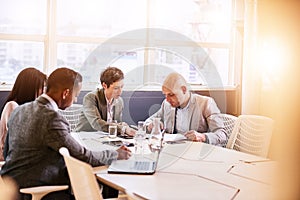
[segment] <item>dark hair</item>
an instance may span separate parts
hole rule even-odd
[[[102,72],[100,76],[100,80],[101,84],[104,83],[108,86],[106,87],[110,87],[111,83],[112,85],[113,83],[118,81],[124,79],[124,75],[122,71],[119,69],[115,67],[109,67],[107,68]]]
[[[10,93],[6,101],[6,103],[10,101],[14,101],[18,103],[19,105],[32,101],[36,99],[40,90],[43,90],[45,82],[46,82],[47,78],[47,76],[36,68],[30,67],[31,68],[26,68],[21,71],[18,75],[15,82],[11,92]]]
[[[73,88],[78,86],[78,84],[82,82],[82,77],[79,73],[74,71],[74,70],[67,68],[58,68],[52,72],[49,77],[47,83],[47,92],[50,90],[55,90],[68,89],[73,90]]]

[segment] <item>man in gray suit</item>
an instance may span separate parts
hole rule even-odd
[[[146,125],[148,125],[148,131],[152,131],[152,121],[154,117],[160,117],[163,123],[163,127],[167,133],[180,133],[185,135],[188,140],[202,142],[220,146],[223,146],[227,140],[227,134],[224,128],[223,120],[219,116],[220,111],[217,106],[214,100],[210,97],[194,94],[190,92],[186,81],[183,76],[177,73],[171,73],[166,78],[162,87],[162,91],[165,96],[165,99],[162,104],[160,109],[145,121]]]
[[[20,188],[45,185],[70,184],[65,164],[62,157],[59,153],[59,149],[64,146],[69,149],[71,156],[95,166],[104,165],[109,165],[114,159],[128,159],[132,153],[125,147],[122,147],[117,150],[107,150],[99,152],[92,152],[80,145],[70,134],[70,128],[66,119],[57,112],[58,108],[63,109],[70,107],[79,94],[82,84],[82,78],[80,74],[68,68],[57,68],[49,77],[47,84],[47,93],[43,94],[33,102],[25,104],[15,109],[10,118],[8,125],[8,133],[4,155],[5,159],[5,163],[1,170],[1,175],[10,176],[15,180]],[[72,197],[68,192],[60,193],[59,199],[72,199]]]

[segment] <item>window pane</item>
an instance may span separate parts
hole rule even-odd
[[[121,52],[119,51],[115,52],[121,56],[118,56],[116,60],[111,63],[110,66],[118,67],[119,68],[123,71],[125,75],[124,84],[124,89],[132,88],[136,88],[137,89],[142,87],[143,86],[144,76],[144,50],[140,50],[138,51]]]
[[[227,49],[221,49],[211,48],[206,50],[214,64],[220,77],[223,84],[223,86],[233,84],[229,82],[229,50]]]
[[[172,0],[157,0],[155,5],[151,13],[151,19],[150,17],[151,27],[166,28],[177,32],[183,34],[196,41],[207,42],[230,42],[231,18],[231,0],[215,0],[205,1],[201,0],[197,1],[193,0],[176,1]]]
[[[83,77],[83,84],[85,88],[94,88],[100,83],[99,79],[101,71],[110,66],[118,67],[124,72],[125,76],[125,87],[136,87],[143,83],[143,75],[144,51],[128,51],[130,52],[121,51],[122,47],[119,47],[122,45],[109,45],[104,47],[100,45],[93,44],[73,43],[58,43],[58,58],[57,63],[58,67],[66,66],[70,67],[79,72],[80,72]]]
[[[45,34],[46,30],[46,16],[47,12],[46,7],[46,0],[0,0],[0,33],[23,34]]]
[[[88,71],[83,67],[84,63],[88,57],[95,49],[98,45],[96,44],[75,43],[74,43],[59,43],[58,45],[57,60],[57,66],[60,67],[69,67],[79,72],[83,75],[83,82],[92,82],[91,77],[94,73],[92,71]]]
[[[96,44],[75,43],[59,43],[58,45],[57,60],[57,64],[59,67],[66,66],[73,68],[75,70],[80,70],[82,65],[89,55],[97,46]]]
[[[57,29],[59,35],[80,36],[86,36],[109,37],[124,32],[140,28],[145,28],[146,24],[146,0],[108,0],[65,0],[63,1],[57,1]]]
[[[4,41],[0,41],[0,82],[4,82],[9,84],[13,84],[18,73],[23,69],[27,67],[35,67],[43,72],[43,65],[44,45],[43,43],[35,42],[28,42],[8,41],[10,42]]]
[[[155,59],[155,64],[151,66],[154,70],[154,75],[153,80],[156,82],[161,83],[167,75],[171,72],[175,71],[183,75],[187,81],[191,84],[211,86],[224,85],[228,84],[229,57],[227,49],[197,49],[185,48],[188,56],[184,57],[173,52],[168,51],[159,49],[153,50]]]
[[[158,49],[154,50],[150,50],[150,52],[149,53],[154,55],[155,59],[155,64],[151,66],[152,70],[154,70],[154,79],[153,81],[158,83],[162,83],[166,76],[170,73],[175,71],[179,73],[184,76],[187,81],[191,84],[206,85],[205,81],[197,69],[192,63],[192,62],[191,58],[186,58],[176,53],[169,51]]]

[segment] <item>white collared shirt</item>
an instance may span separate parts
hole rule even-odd
[[[58,109],[59,109],[57,104],[56,103],[51,97],[44,93],[45,94],[40,95],[43,97],[47,99],[50,103],[53,109],[53,110],[58,111]]]
[[[114,104],[114,98],[111,103],[110,103],[106,97],[105,96],[107,103],[107,121],[112,121],[113,120],[114,112],[113,108]]]
[[[178,133],[184,133],[188,131],[189,131],[189,121],[188,117],[189,115],[189,111],[190,99],[188,103],[184,108],[179,108],[177,109],[176,120],[176,129]]]

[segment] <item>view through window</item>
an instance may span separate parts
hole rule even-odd
[[[109,65],[118,67],[125,72],[125,85],[129,88],[137,88],[142,84],[160,83],[170,71],[176,71],[180,73],[193,85],[206,85],[210,88],[211,84],[206,76],[211,72],[210,67],[214,67],[223,86],[235,85],[235,62],[236,56],[233,43],[235,39],[234,28],[234,16],[236,0],[112,0],[108,1],[102,0],[59,0],[0,0],[0,84],[12,84],[20,70],[26,67],[33,66],[48,74],[56,68],[64,66],[73,68],[83,74],[85,86],[87,88],[94,88],[99,82],[99,72]],[[140,29],[146,31],[144,40],[137,36]],[[207,56],[213,64],[207,67]],[[166,35],[167,32],[176,33]]]

